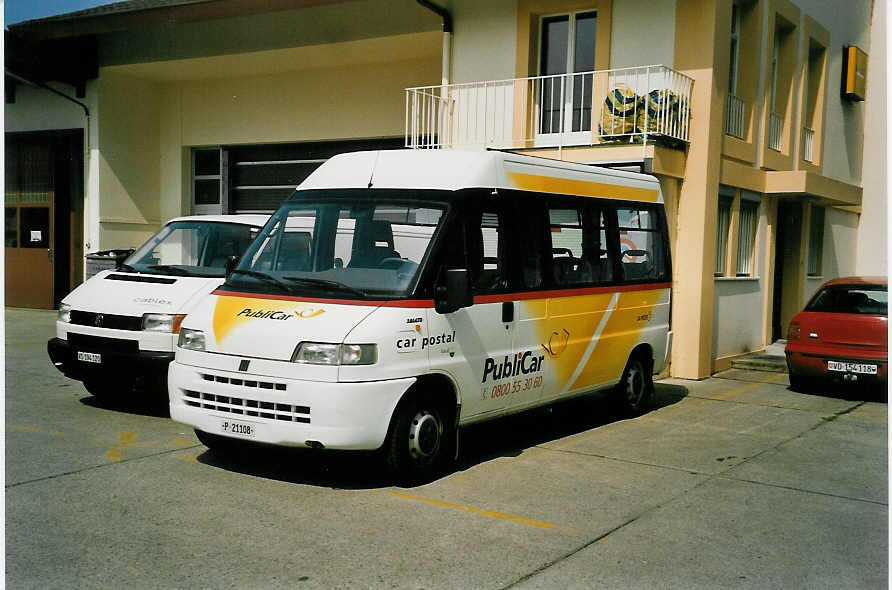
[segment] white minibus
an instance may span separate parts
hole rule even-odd
[[[62,300],[56,324],[56,337],[49,340],[47,347],[50,360],[66,376],[83,382],[87,390],[98,398],[125,397],[135,392],[142,396],[167,392],[166,378],[168,365],[173,358],[181,321],[194,305],[224,281],[227,264],[232,268],[236,260],[251,243],[267,220],[267,215],[204,215],[174,218],[114,270],[104,270],[85,281]]]
[[[396,150],[337,155],[318,168],[275,213],[224,284],[193,309],[183,323],[168,380],[171,418],[192,426],[202,443],[225,451],[246,441],[321,449],[380,449],[391,469],[410,478],[427,477],[443,458],[456,454],[460,427],[595,391],[612,389],[631,412],[641,411],[651,393],[654,374],[664,367],[670,347],[671,268],[666,220],[658,181],[651,176],[493,151]]]

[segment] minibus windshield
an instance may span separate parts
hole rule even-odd
[[[415,285],[419,271],[435,232],[444,215],[443,207],[435,204],[362,198],[348,198],[317,200],[311,197],[287,202],[270,220],[226,282],[227,288],[257,291],[281,291],[286,293],[352,299],[370,297],[398,297],[407,295]]]
[[[176,221],[167,225],[124,261],[119,270],[133,272],[182,276],[211,277],[224,277],[226,262],[232,256],[240,256],[260,231],[258,227],[241,224],[197,221]]]

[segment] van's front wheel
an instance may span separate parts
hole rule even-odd
[[[444,410],[432,401],[419,395],[400,404],[396,411],[388,439],[385,446],[387,467],[397,477],[408,482],[413,482],[430,477],[441,465],[450,447],[449,440],[449,431]]]

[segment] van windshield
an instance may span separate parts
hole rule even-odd
[[[227,259],[232,256],[240,256],[247,248],[259,232],[259,227],[241,224],[201,221],[176,221],[168,224],[125,260],[120,269],[124,271],[183,276],[212,277],[224,277]]]
[[[434,204],[362,199],[315,200],[310,197],[289,201],[275,214],[243,257],[241,264],[230,276],[225,285],[230,288],[266,292],[270,290],[335,298],[398,297],[407,295],[415,285],[420,268],[436,230],[444,215],[443,207]]]

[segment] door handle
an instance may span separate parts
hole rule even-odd
[[[502,307],[502,323],[510,323],[514,321],[514,302],[503,302]]]

